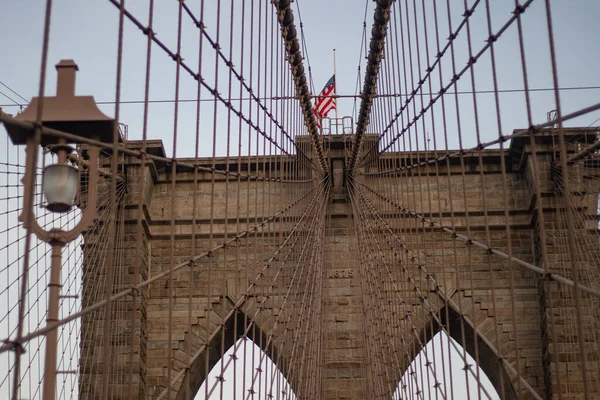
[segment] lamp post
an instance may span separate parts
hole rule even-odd
[[[79,137],[104,142],[112,142],[116,121],[100,112],[92,96],[75,96],[75,74],[79,67],[71,60],[61,60],[56,66],[58,76],[56,96],[43,98],[41,139],[34,134],[37,109],[40,102],[39,98],[34,97],[25,110],[13,119],[2,119],[13,145],[26,145],[26,161],[24,178],[25,188],[23,209],[19,219],[25,228],[52,246],[50,276],[50,282],[48,286],[48,307],[46,325],[50,327],[58,321],[59,313],[60,280],[62,251],[65,245],[76,238],[84,231],[92,227],[98,216],[96,204],[99,154],[99,147],[89,146],[89,177],[87,201],[79,222],[70,230],[55,228],[45,230],[36,222],[32,199],[37,168],[37,156],[39,145],[48,146],[57,154],[57,163],[45,167],[42,176],[42,188],[46,203],[46,209],[53,213],[64,213],[71,210],[80,187],[78,169],[69,164],[67,157],[73,149],[65,137],[48,135],[43,131],[44,127],[67,133],[71,143],[80,143]],[[54,400],[56,391],[56,375],[58,328],[48,330],[46,337],[45,368],[44,374],[43,395],[44,400]]]

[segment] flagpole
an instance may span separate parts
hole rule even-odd
[[[333,55],[334,73],[334,89],[333,94],[334,92],[334,99],[336,103],[335,111],[336,113],[336,133],[339,133],[338,126],[338,115],[337,94],[337,83],[336,62],[336,50],[334,47],[333,51]]]

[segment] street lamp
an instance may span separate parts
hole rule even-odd
[[[43,173],[43,184],[44,195],[47,203],[46,207],[50,212],[62,213],[70,211],[74,203],[78,188],[78,172],[76,168],[70,165],[64,164],[63,162],[51,165],[45,167]],[[65,150],[59,150],[60,152],[65,153]]]
[[[24,178],[25,188],[23,209],[19,218],[24,227],[52,246],[47,318],[46,322],[48,327],[58,321],[58,313],[61,282],[60,277],[62,251],[63,247],[93,225],[98,216],[96,204],[99,151],[97,146],[90,145],[88,150],[89,160],[89,177],[87,201],[79,222],[71,230],[63,230],[59,228],[43,229],[35,219],[33,197],[34,184],[37,171],[37,157],[40,145],[49,146],[52,152],[57,154],[57,163],[45,167],[42,176],[42,186],[47,210],[53,213],[65,213],[72,209],[79,189],[79,170],[69,164],[68,156],[73,150],[69,143],[76,144],[88,139],[103,142],[112,142],[116,121],[100,112],[92,96],[75,96],[75,76],[78,68],[73,60],[61,60],[56,66],[58,76],[56,97],[43,97],[42,128],[50,128],[40,135],[36,135],[35,125],[40,98],[34,97],[24,111],[13,118],[1,119],[14,145],[26,144],[26,161]],[[55,398],[58,329],[50,329],[46,336],[45,370],[43,394],[44,400],[51,400]]]

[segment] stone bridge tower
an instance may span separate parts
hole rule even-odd
[[[368,381],[385,373],[392,394],[412,360],[407,359],[396,365],[391,356],[426,343],[442,326],[475,357],[493,384],[507,399],[532,398],[531,389],[544,398],[582,399],[581,359],[577,351],[576,306],[573,288],[556,280],[554,274],[573,280],[572,260],[578,267],[580,285],[599,288],[598,266],[588,261],[598,259],[597,220],[598,188],[594,191],[587,179],[598,174],[598,161],[595,155],[574,163],[569,171],[560,171],[555,161],[560,158],[554,131],[538,133],[534,144],[527,135],[514,138],[508,148],[455,155],[411,173],[405,167],[421,160],[419,153],[385,153],[385,164],[399,170],[393,175],[376,175],[378,163],[366,165],[353,178],[343,171],[353,135],[323,136],[324,146],[333,173],[322,183],[327,193],[324,215],[314,215],[310,223],[321,224],[320,254],[273,255],[285,232],[296,230],[295,219],[279,218],[276,231],[253,232],[234,238],[268,216],[259,210],[245,218],[230,218],[236,205],[224,201],[226,177],[210,174],[213,168],[267,178],[277,171],[280,177],[302,168],[293,161],[282,162],[283,156],[266,157],[256,162],[202,159],[203,171],[184,166],[191,160],[178,160],[174,168],[149,157],[144,164],[135,156],[122,159],[124,186],[118,218],[120,237],[116,245],[124,250],[116,286],[123,287],[156,277],[150,286],[136,292],[135,308],[130,297],[115,301],[114,327],[118,340],[112,340],[112,354],[127,354],[133,345],[134,357],[114,357],[115,367],[131,372],[136,389],[133,398],[152,399],[164,391],[170,379],[176,381],[170,392],[171,398],[191,399],[202,383],[206,369],[214,367],[222,353],[244,334],[258,344],[279,365],[299,399],[370,399]],[[316,330],[284,330],[274,322],[282,308],[283,295],[290,286],[299,300],[306,280],[322,283],[320,295],[301,302],[318,312],[286,316],[290,320],[307,317]],[[596,383],[600,374],[598,355],[599,307],[591,307],[582,311],[589,380]],[[388,275],[375,275],[373,266],[380,262],[379,255],[360,251],[377,237],[387,242],[397,258]],[[102,331],[95,324],[102,314],[83,319],[83,358],[99,353]],[[95,398],[100,380],[100,361],[81,360],[87,366],[80,384],[81,398]],[[577,253],[569,255],[566,246],[565,206],[576,210]],[[288,274],[287,264],[316,266],[300,280],[285,275],[282,285],[269,285],[275,273]],[[271,211],[295,202],[306,205],[311,201],[290,190],[273,197],[278,204],[267,205]],[[596,134],[596,130],[566,129],[569,152]],[[165,156],[161,141],[147,142],[146,153],[159,159]],[[102,231],[87,233],[85,249],[103,245]],[[319,345],[321,359],[304,359],[295,353]],[[194,256],[223,242],[229,243],[194,263],[187,264]],[[308,381],[321,380],[321,393],[308,393],[302,388]],[[126,379],[115,375],[110,382],[125,397]],[[381,299],[372,299],[364,287],[367,282],[380,288]],[[373,368],[374,357],[391,365],[387,371]],[[94,304],[100,295],[84,291],[84,303]],[[560,187],[563,179],[570,179],[572,194],[565,194]],[[105,279],[101,268],[84,279]],[[142,143],[128,140],[125,147],[138,150]],[[278,268],[262,270],[261,266],[271,259]],[[250,189],[249,203],[254,204],[258,194]],[[310,143],[299,138],[299,148],[309,148]],[[503,185],[508,185],[508,200],[501,196]],[[540,230],[545,230],[546,243],[543,252]],[[586,304],[598,303],[585,292]],[[98,260],[86,259],[88,271]],[[173,374],[167,377],[166,365],[170,361]],[[376,139],[365,137],[365,149]],[[223,323],[222,334],[211,334]],[[378,223],[378,216],[385,217],[387,225]],[[131,321],[135,321],[135,335],[131,336]],[[223,201],[211,204],[211,195]],[[370,192],[375,185],[387,189]],[[141,194],[140,179],[146,180]],[[535,189],[541,190],[541,204]],[[451,195],[464,191],[465,197]],[[506,199],[511,209],[503,208]]]

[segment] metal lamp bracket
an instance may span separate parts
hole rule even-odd
[[[65,244],[74,239],[82,232],[94,226],[95,221],[99,218],[96,206],[97,200],[97,184],[99,148],[91,145],[88,151],[90,157],[89,170],[90,180],[88,198],[88,203],[82,213],[82,217],[75,227],[68,231],[58,229],[44,230],[37,222],[33,210],[33,204],[28,204],[33,197],[25,194],[24,201],[23,210],[19,218],[25,228],[29,229],[33,232],[42,240],[51,243],[60,243]],[[26,190],[33,190],[33,186],[26,183],[31,182],[35,179],[36,164],[37,154],[37,146],[33,137],[28,137],[26,152],[27,152],[25,174],[22,180]]]

